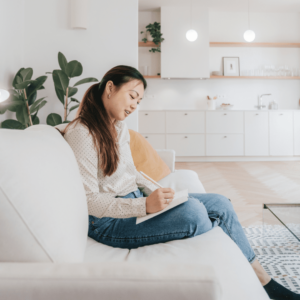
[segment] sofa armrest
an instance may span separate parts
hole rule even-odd
[[[116,299],[129,300],[151,300],[155,299],[176,300],[184,299],[211,300],[221,300],[221,287],[215,276],[213,268],[207,265],[187,264],[169,264],[138,262],[105,262],[103,263],[76,263],[72,264],[60,263],[0,263],[0,291],[1,299],[20,300],[63,300],[67,299],[78,300],[93,300],[97,299],[106,300]]]
[[[172,172],[176,171],[175,170],[175,151],[171,149],[155,149],[164,162],[167,164],[171,171]]]

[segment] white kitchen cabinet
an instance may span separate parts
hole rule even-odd
[[[176,156],[204,156],[205,154],[205,141],[204,134],[167,134],[166,137],[166,143],[167,149],[174,149],[176,154]]]
[[[139,132],[142,133],[165,133],[165,112],[163,111],[140,111],[139,114]]]
[[[154,149],[165,149],[165,135],[163,134],[142,134],[142,135],[151,145]]]
[[[300,111],[294,111],[294,155],[300,155]]]
[[[293,155],[293,137],[294,139],[293,130],[293,111],[278,111],[269,113],[270,121],[270,156],[286,156]]]
[[[206,155],[209,156],[243,156],[244,154],[244,141],[243,134],[207,134],[206,137]]]
[[[165,39],[161,44],[161,78],[210,78],[209,69],[209,13],[208,8],[196,4],[193,8],[193,15],[198,17],[193,19],[193,29],[197,31],[199,37],[193,42],[191,42],[186,39],[186,32],[190,29],[190,5],[185,6],[161,6],[161,31]]]
[[[206,132],[209,133],[218,133],[216,134],[223,133],[244,133],[244,127],[243,112],[216,111],[214,112],[206,112]]]
[[[268,112],[266,111],[264,112],[245,112],[245,156],[269,156],[269,123]]]
[[[205,116],[204,112],[198,111],[185,111],[171,112],[167,111],[166,114],[166,133],[205,133]]]

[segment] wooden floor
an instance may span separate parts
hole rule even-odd
[[[176,162],[175,169],[189,169],[195,171],[198,175],[207,193],[216,193],[221,194],[229,198],[232,202],[240,222],[243,226],[258,225],[262,225],[262,203],[300,203],[300,162]]]

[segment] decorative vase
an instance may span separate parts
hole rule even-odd
[[[207,100],[207,110],[215,110],[216,108],[216,100],[212,99],[211,100]]]
[[[151,35],[149,31],[147,31],[147,38],[146,36],[147,40],[148,41],[152,42],[153,41],[153,37]]]

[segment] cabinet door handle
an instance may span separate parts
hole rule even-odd
[[[224,115],[227,115],[225,112]]]
[[[186,135],[185,138],[188,138]]]
[[[227,136],[224,136],[224,138],[227,138]]]
[[[147,115],[149,114],[144,114]]]
[[[187,113],[184,114],[187,115]]]
[[[257,112],[256,115],[259,115]]]
[[[145,138],[148,138],[148,136],[145,136]]]
[[[282,115],[283,115],[283,113],[279,114]]]

